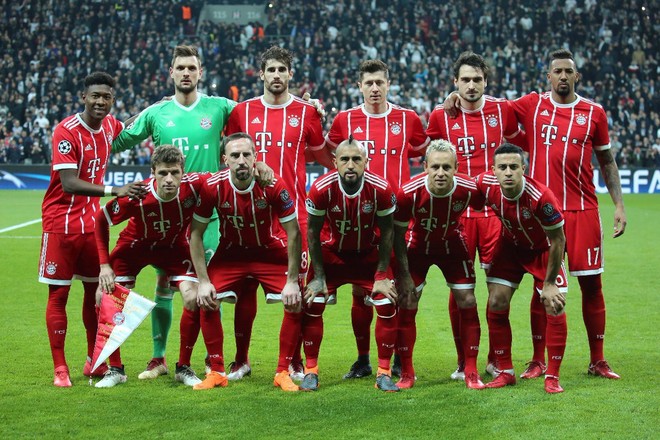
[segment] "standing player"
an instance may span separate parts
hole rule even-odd
[[[186,158],[186,172],[218,172],[220,162],[220,146],[221,134],[236,103],[223,97],[208,96],[197,91],[197,86],[203,74],[200,55],[193,46],[177,46],[174,50],[170,70],[170,76],[174,82],[175,92],[173,99],[161,101],[149,107],[139,114],[132,125],[128,126],[113,144],[113,151],[126,150],[151,136],[155,145],[171,144],[179,148]],[[153,343],[153,357],[147,366],[146,370],[139,375],[139,379],[154,379],[168,372],[165,360],[167,340],[172,321],[172,301],[173,293],[170,289],[168,279],[161,272],[155,296],[156,306],[151,314]],[[216,215],[205,236],[205,247],[208,262],[218,244],[219,238]],[[182,326],[199,326],[185,317]]]
[[[110,201],[97,215],[96,241],[100,260],[99,286],[106,292],[113,291],[115,281],[129,288],[134,287],[137,274],[148,265],[160,267],[168,277],[169,282],[178,286],[183,298],[184,309],[183,314],[188,317],[181,322],[205,320],[211,315],[217,315],[217,311],[197,313],[197,279],[192,269],[187,232],[199,199],[199,194],[206,176],[194,173],[184,175],[184,156],[176,146],[161,146],[152,154],[151,169],[154,176],[146,181],[148,195],[142,200],[124,198]],[[194,386],[201,382],[190,368],[190,351],[186,345],[193,345],[198,334],[195,328],[182,326],[180,356],[176,371],[175,379],[189,386]],[[119,348],[109,358],[110,368],[103,379],[96,384],[96,388],[109,388],[126,381]],[[222,352],[222,340],[216,335],[204,338],[212,365],[216,362]],[[109,241],[109,226],[119,224],[129,219],[110,255],[108,251]]]
[[[50,183],[42,205],[42,225],[43,229],[38,281],[49,285],[49,295],[46,310],[46,321],[54,368],[54,385],[61,387],[70,387],[71,383],[64,348],[67,326],[66,306],[72,279],[77,278],[82,280],[84,289],[83,308],[83,317],[87,338],[87,360],[83,371],[86,376],[100,376],[107,370],[106,365],[91,372],[91,357],[93,353],[97,324],[95,306],[95,294],[98,284],[98,256],[94,239],[95,215],[99,208],[99,198],[104,195],[128,196],[138,197],[142,195],[142,184],[137,182],[118,188],[103,185],[103,178],[111,149],[112,142],[122,129],[122,124],[109,114],[114,101],[114,79],[106,73],[95,72],[85,78],[83,92],[84,112],[65,118],[55,129],[53,135],[53,154]]]
[[[529,153],[531,177],[548,186],[555,193],[566,220],[567,250],[570,274],[577,277],[582,293],[582,311],[590,346],[591,360],[587,373],[612,379],[618,379],[619,375],[612,371],[604,357],[603,349],[606,315],[601,276],[604,269],[603,248],[603,236],[591,164],[591,159],[594,152],[600,165],[601,172],[615,207],[614,218],[614,238],[623,234],[627,223],[617,165],[611,151],[606,113],[600,105],[575,93],[575,84],[580,79],[571,51],[561,49],[551,53],[547,78],[551,85],[551,91],[541,94],[531,93],[514,101],[512,107],[526,131],[526,142]],[[537,375],[543,374],[544,367],[544,341],[534,336],[534,356],[531,364],[538,366]],[[541,305],[533,299],[532,304],[532,333],[537,336],[544,323]]]
[[[301,256],[301,242],[295,204],[282,179],[276,176],[273,183],[263,188],[256,184],[254,173],[256,151],[254,142],[247,133],[236,133],[225,137],[224,161],[228,168],[210,177],[202,191],[202,202],[198,208],[191,229],[191,252],[195,268],[198,272],[200,283],[200,298],[211,299],[218,291],[221,297],[232,296],[240,301],[244,279],[251,276],[261,283],[269,301],[283,301],[285,313],[280,332],[280,353],[274,383],[285,391],[298,391],[298,386],[293,383],[289,375],[289,364],[300,333],[300,316],[287,320],[287,314],[301,314],[301,295],[298,276]],[[207,269],[203,256],[202,237],[214,210],[218,211],[223,239]],[[226,386],[227,378],[222,376],[223,370],[210,372],[198,388],[212,388],[216,386]],[[215,313],[209,331],[222,331],[219,314]],[[202,322],[203,331],[206,324]]]
[[[398,349],[401,362],[401,375],[397,387],[410,388],[415,384],[415,373],[412,360],[416,334],[415,318],[428,270],[434,263],[442,270],[448,285],[455,293],[458,305],[460,324],[458,336],[463,345],[465,382],[467,387],[473,389],[485,388],[476,369],[480,336],[480,326],[474,290],[475,280],[472,256],[468,253],[461,217],[472,200],[479,196],[474,181],[467,175],[456,174],[458,164],[455,147],[446,140],[434,140],[428,146],[424,163],[425,172],[400,187],[397,197],[398,206],[394,218],[394,248],[398,263],[397,270],[399,301]]]
[[[324,140],[320,117],[313,105],[289,94],[289,82],[293,76],[292,64],[293,56],[289,51],[278,46],[273,46],[261,55],[260,78],[263,82],[263,95],[240,103],[235,108],[230,117],[225,131],[227,135],[240,132],[248,133],[255,141],[257,159],[263,162],[275,171],[293,191],[293,197],[298,216],[302,239],[301,275],[303,279],[307,269],[307,215],[305,215],[306,181],[306,163],[310,158],[328,167],[333,167],[332,162],[326,162],[325,156],[321,154],[324,146]],[[251,373],[248,353],[254,319],[257,311],[256,294],[257,284],[255,280],[245,286],[236,305],[234,325],[236,344],[236,357],[230,368],[229,379],[235,381]],[[292,365],[294,371],[302,372],[299,356]],[[285,313],[285,321],[301,315]]]
[[[473,177],[490,170],[494,150],[506,140],[522,145],[524,133],[519,130],[516,118],[506,100],[484,95],[490,69],[483,57],[472,52],[463,52],[453,65],[454,84],[457,89],[457,98],[460,104],[460,112],[457,118],[446,113],[442,105],[437,106],[430,115],[427,133],[431,139],[446,139],[457,147],[458,164],[461,172]],[[468,207],[462,218],[469,254],[473,262],[478,249],[481,268],[487,270],[490,266],[495,245],[501,230],[501,225],[499,220],[487,206],[480,212]],[[463,344],[459,336],[460,330],[459,309],[452,293],[449,295],[449,312],[458,358],[458,368],[450,375],[453,380],[464,380],[464,367]],[[490,352],[487,370],[492,374],[494,370]]]
[[[313,300],[318,295],[324,296],[335,295],[341,285],[351,283],[372,293],[363,299],[375,306],[377,314],[375,334],[378,347],[378,370],[375,387],[388,393],[400,390],[391,380],[390,361],[396,340],[396,295],[389,265],[392,249],[392,215],[396,206],[396,197],[387,181],[366,170],[367,155],[365,146],[349,136],[347,140],[339,144],[336,150],[336,169],[317,179],[313,184],[306,202],[308,214],[308,240],[312,265],[305,294],[305,308],[303,318],[303,336],[306,361],[305,376],[300,386],[302,390],[317,390],[319,385],[318,376],[318,357],[323,334],[323,313],[326,302],[318,303]]]
[[[550,190],[533,179],[525,177],[524,154],[520,147],[506,143],[495,150],[493,172],[477,175],[477,187],[484,197],[476,203],[490,206],[503,224],[502,235],[497,244],[487,279],[489,294],[488,325],[493,351],[499,374],[485,388],[499,388],[516,383],[511,356],[512,339],[509,318],[510,301],[524,274],[529,272],[534,278],[534,286],[547,313],[547,322],[545,330],[549,362],[545,374],[545,390],[549,393],[559,393],[563,391],[559,383],[559,371],[566,344],[567,328],[564,310],[567,281],[563,265],[565,238],[562,227],[564,220],[558,203]]]
[[[335,149],[339,143],[351,136],[365,147],[368,158],[367,168],[370,172],[382,177],[389,182],[395,192],[402,184],[410,179],[410,169],[408,159],[410,155],[423,155],[429,140],[425,133],[421,120],[414,111],[402,108],[388,102],[387,97],[390,85],[388,65],[379,60],[367,60],[360,64],[358,85],[362,92],[364,100],[362,105],[339,113],[334,120],[325,141]],[[365,292],[354,285],[351,316],[358,352],[358,358],[344,378],[360,378],[371,374],[372,370],[369,359],[370,343],[370,328],[373,317],[373,309],[364,303]]]

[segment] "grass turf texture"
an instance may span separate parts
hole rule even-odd
[[[0,378],[0,438],[142,438],[221,437],[226,438],[599,438],[656,438],[659,424],[656,368],[660,363],[656,290],[652,275],[657,269],[657,222],[660,217],[660,197],[649,195],[626,195],[629,228],[623,238],[611,239],[612,206],[607,197],[601,197],[607,263],[604,280],[608,319],[605,353],[614,370],[622,375],[620,382],[587,376],[588,347],[581,315],[579,286],[574,278],[569,279],[568,315],[569,335],[561,382],[566,391],[559,395],[546,395],[542,379],[519,381],[516,386],[495,390],[472,391],[448,378],[455,367],[455,355],[446,308],[447,290],[439,270],[432,269],[418,316],[418,340],[414,351],[418,383],[413,389],[394,394],[381,393],[373,388],[374,378],[349,381],[340,379],[356,357],[350,321],[350,292],[345,286],[340,292],[338,305],[327,307],[325,334],[320,361],[320,390],[315,393],[287,394],[272,386],[282,306],[260,303],[251,348],[252,376],[227,388],[196,392],[173,381],[173,369],[178,356],[178,319],[182,307],[179,295],[175,300],[175,321],[170,336],[167,357],[171,374],[149,382],[136,379],[151,355],[150,324],[148,319],[124,345],[122,352],[129,380],[126,384],[104,390],[92,388],[81,373],[85,358],[84,329],[81,320],[82,287],[75,281],[68,304],[69,327],[66,349],[74,387],[60,390],[52,385],[53,372],[44,320],[47,288],[36,281],[40,239],[40,223],[0,234],[0,288],[4,314],[1,326],[0,353],[3,369]],[[532,352],[528,323],[531,283],[528,275],[512,301],[513,356],[517,374],[521,373]],[[3,213],[0,219],[0,229],[39,218],[43,192],[0,191]],[[486,294],[483,273],[478,273],[478,297],[482,331],[480,371],[485,367],[487,329],[485,319]],[[227,365],[234,355],[232,305],[224,305],[225,349]],[[134,290],[148,297],[152,297],[154,273],[145,269]],[[193,368],[202,374],[204,351],[201,336],[193,356]],[[372,366],[376,363],[375,347],[372,341]],[[113,228],[113,238],[120,229]]]

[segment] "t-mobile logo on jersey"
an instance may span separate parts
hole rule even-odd
[[[230,215],[227,218],[237,230],[243,228],[244,224],[244,220],[243,220],[242,216]]]
[[[457,138],[457,151],[465,156],[471,156],[472,152],[474,152],[475,148],[474,136],[468,136],[466,137],[461,137]]]
[[[544,141],[544,145],[549,146],[553,145],[551,141],[557,139],[558,126],[546,124],[543,124],[541,130],[541,134]]]
[[[100,168],[101,159],[100,158],[96,158],[89,161],[88,169],[87,170],[88,174],[91,179],[95,179],[96,175]]]
[[[424,218],[420,219],[420,222],[423,228],[424,229],[430,232],[432,232],[437,226],[437,219],[432,217],[430,218]]]
[[[185,137],[180,138],[172,138],[172,144],[181,150],[184,155],[190,151],[196,151],[201,149],[205,150],[209,150],[209,144],[203,144],[200,148],[200,145],[189,145],[188,139],[189,138]]]
[[[361,146],[363,146],[366,151],[368,156],[374,155],[376,153],[375,146],[375,141],[371,140],[360,140],[362,141],[357,141],[359,142]]]
[[[258,147],[257,153],[267,153],[266,147],[270,147],[272,143],[271,140],[272,136],[270,132],[255,132],[255,142],[257,149]]]
[[[164,234],[169,230],[170,226],[170,221],[168,220],[160,220],[162,221],[157,221],[153,222],[154,229],[158,232],[162,234]]]

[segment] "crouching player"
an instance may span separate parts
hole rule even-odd
[[[301,294],[298,277],[301,260],[301,240],[294,201],[281,178],[277,175],[271,184],[262,189],[255,181],[255,145],[249,134],[240,132],[225,137],[223,159],[228,168],[214,174],[208,179],[201,192],[201,202],[195,213],[191,229],[191,257],[200,280],[199,293],[204,303],[211,303],[215,297],[238,300],[245,278],[253,277],[261,284],[269,302],[281,300],[285,309],[280,334],[280,351],[274,384],[285,391],[297,391],[298,387],[289,376],[289,366],[300,333],[301,317]],[[222,239],[207,268],[205,263],[202,237],[215,208],[218,214]],[[212,365],[212,370],[199,387],[227,386],[224,364],[217,368]],[[209,332],[204,328],[208,324],[210,332],[219,330],[222,338],[222,328],[219,314],[215,313],[210,324],[202,323],[202,331],[205,338]]]
[[[181,337],[179,361],[174,379],[191,387],[201,382],[190,367],[190,357],[200,328],[200,315],[197,305],[197,279],[191,265],[187,232],[199,199],[199,192],[205,179],[204,175],[193,173],[184,175],[184,157],[178,148],[171,146],[163,146],[155,150],[151,162],[153,177],[144,182],[148,192],[143,200],[132,198],[117,198],[107,203],[97,215],[96,239],[100,262],[99,286],[105,292],[113,291],[115,281],[129,288],[134,286],[137,275],[146,265],[153,265],[163,270],[173,285],[177,285],[182,294],[184,307],[180,327]],[[109,388],[126,381],[119,348],[109,358],[110,367],[103,379],[94,386],[100,388]],[[108,251],[109,237],[109,225],[116,225],[129,219],[127,227],[120,233],[116,246],[110,255]],[[212,355],[222,352],[221,340],[206,338],[208,353]]]
[[[473,260],[469,255],[460,217],[470,204],[480,197],[475,182],[467,175],[456,174],[458,164],[455,147],[446,140],[436,140],[431,142],[427,150],[423,173],[402,186],[397,195],[398,206],[394,218],[394,247],[398,262],[397,273],[397,288],[399,295],[399,325],[397,347],[401,362],[401,376],[397,386],[401,388],[411,388],[416,380],[412,359],[416,335],[415,319],[426,276],[431,265],[435,264],[440,268],[458,304],[460,321],[459,336],[463,346],[465,379],[466,387],[473,389],[485,388],[477,371],[477,360],[480,336],[480,325],[474,292],[475,280]]]
[[[366,148],[351,137],[338,145],[335,155],[336,169],[317,179],[312,186],[306,202],[308,214],[308,240],[312,264],[305,293],[305,307],[303,319],[303,338],[306,361],[305,376],[300,386],[304,390],[317,390],[319,385],[318,372],[318,357],[323,334],[323,321],[322,314],[326,303],[314,301],[318,295],[326,298],[344,284],[354,284],[371,293],[371,297],[365,297],[366,303],[375,306],[377,315],[376,330],[379,363],[376,384],[377,389],[390,392],[400,390],[391,380],[390,361],[396,340],[396,294],[389,265],[392,250],[393,214],[396,204],[396,197],[387,181],[365,170],[367,159]]]
[[[490,207],[501,220],[503,226],[502,235],[496,247],[492,265],[487,274],[489,298],[488,323],[492,348],[496,357],[497,377],[485,387],[498,388],[516,383],[511,356],[512,339],[509,318],[509,307],[512,296],[526,272],[534,276],[534,287],[545,307],[547,318],[545,332],[549,362],[545,375],[545,390],[549,393],[559,393],[563,391],[559,383],[559,370],[566,346],[567,330],[566,317],[564,311],[567,280],[563,262],[565,239],[563,229],[564,219],[554,195],[547,187],[524,175],[525,170],[523,152],[519,147],[505,143],[494,152],[493,172],[482,173],[477,178],[477,187],[484,198],[478,202]]]

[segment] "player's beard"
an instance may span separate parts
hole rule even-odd
[[[570,95],[572,90],[571,86],[567,83],[559,83],[554,91],[560,96],[565,97]],[[563,85],[567,86],[563,88],[559,87],[561,86]]]
[[[276,96],[280,96],[288,92],[288,84],[282,81],[281,82],[277,84],[278,88],[273,87],[272,83],[267,85],[266,88],[271,95]]]
[[[362,181],[364,175],[357,175],[356,179],[348,180],[343,176],[340,176],[340,181],[342,186],[344,190],[347,194],[352,195],[356,193],[359,189],[361,185]]]
[[[196,88],[197,84],[191,82],[190,85],[182,86],[184,85],[175,85],[175,87],[176,91],[187,95],[191,93],[196,90]]]
[[[484,94],[474,94],[471,96],[466,93],[462,95],[461,94],[461,98],[467,102],[473,103],[479,101],[483,95]]]

